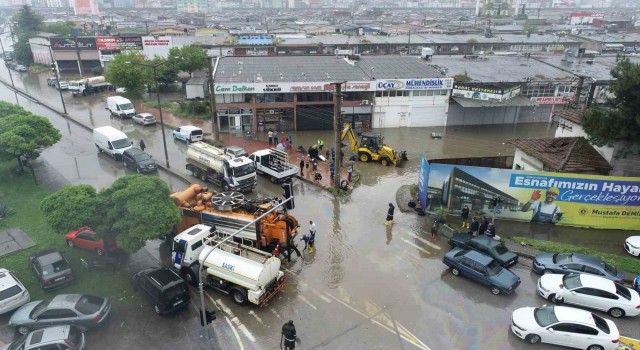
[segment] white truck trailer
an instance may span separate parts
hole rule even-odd
[[[231,191],[245,192],[251,191],[256,187],[257,183],[256,169],[254,164],[248,157],[233,157],[227,154],[221,149],[203,142],[197,142],[189,144],[187,152],[187,161],[186,168],[195,177],[199,178],[205,182],[210,182],[222,188],[224,192]]]
[[[199,281],[198,272],[202,264],[206,273],[204,284],[230,295],[236,303],[241,305],[249,302],[263,307],[279,291],[283,289],[286,282],[286,277],[280,269],[281,263],[280,259],[257,249],[232,242],[225,242],[217,248],[213,248],[220,240],[213,227],[200,224],[192,227],[178,234],[173,240],[172,255],[172,261],[176,270],[188,282],[193,284]]]
[[[107,79],[103,76],[97,76],[95,77],[85,78],[78,80],[74,81],[70,81],[68,85],[68,90],[70,90],[74,96],[81,95],[86,96],[86,95],[108,90],[113,86],[105,80]]]
[[[255,164],[257,173],[267,175],[272,183],[285,182],[297,174],[299,169],[294,165],[289,162],[288,154],[284,151],[273,148],[261,150],[252,153],[249,157]]]

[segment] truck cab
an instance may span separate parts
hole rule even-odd
[[[187,161],[186,168],[195,177],[199,178],[203,181],[212,183],[222,188],[224,192],[233,191],[245,192],[253,190],[257,184],[256,172],[256,168],[253,162],[248,158],[243,156],[239,157],[230,156],[221,149],[202,142],[197,142],[189,145],[187,152]]]

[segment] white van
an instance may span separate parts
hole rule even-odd
[[[107,105],[106,109],[110,111],[111,115],[119,117],[123,119],[128,118],[132,118],[136,113],[134,105],[132,104],[130,100],[121,96],[112,96],[107,98]]]
[[[93,131],[94,141],[99,152],[104,152],[110,155],[116,160],[122,160],[122,153],[126,150],[132,148],[133,142],[122,132],[111,126],[96,127]]]
[[[173,139],[179,139],[188,143],[199,141],[203,140],[203,130],[197,127],[188,125],[190,126],[182,126],[172,131]]]

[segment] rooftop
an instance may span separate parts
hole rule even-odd
[[[399,56],[388,55],[384,56],[363,56],[352,65],[344,58],[333,56],[285,56],[263,57],[223,57],[218,66],[215,79],[217,83],[302,82],[306,81],[315,82],[333,82],[341,80],[350,81],[367,81],[376,79],[412,79],[445,77],[440,72],[416,56]]]
[[[535,57],[541,61],[546,62],[554,66],[571,72],[574,74],[588,77],[597,81],[607,81],[612,80],[610,73],[611,69],[615,67],[616,63],[616,55],[599,55],[594,58],[592,64],[587,64],[587,59],[582,59],[574,58],[574,63],[568,63],[562,60],[562,55],[555,55],[553,56],[543,56]],[[632,63],[640,63],[640,58],[635,56],[626,56],[629,57]]]
[[[572,35],[575,37],[583,38],[588,40],[600,42],[605,43],[635,43],[640,41],[640,33],[601,33],[603,34],[586,32],[580,35]]]
[[[538,139],[521,139],[509,140],[508,142],[529,155],[538,159],[543,162],[548,171],[557,171],[569,173],[588,173],[607,174],[611,168],[609,164],[591,144],[583,137],[560,137],[562,138]]]
[[[574,109],[570,110],[566,110],[558,111],[553,113],[553,116],[555,119],[562,118],[577,124],[581,125],[582,123],[582,118],[585,111],[586,110],[578,109]]]

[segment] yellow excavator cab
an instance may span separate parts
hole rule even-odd
[[[386,166],[392,164],[399,165],[401,161],[407,161],[406,151],[402,151],[400,155],[390,147],[384,144],[382,135],[378,133],[372,133],[370,132],[361,134],[359,140],[356,136],[350,124],[346,123],[343,128],[341,140],[343,141],[347,140],[353,153],[357,154],[358,159],[363,162],[367,162],[371,161],[378,162]]]

